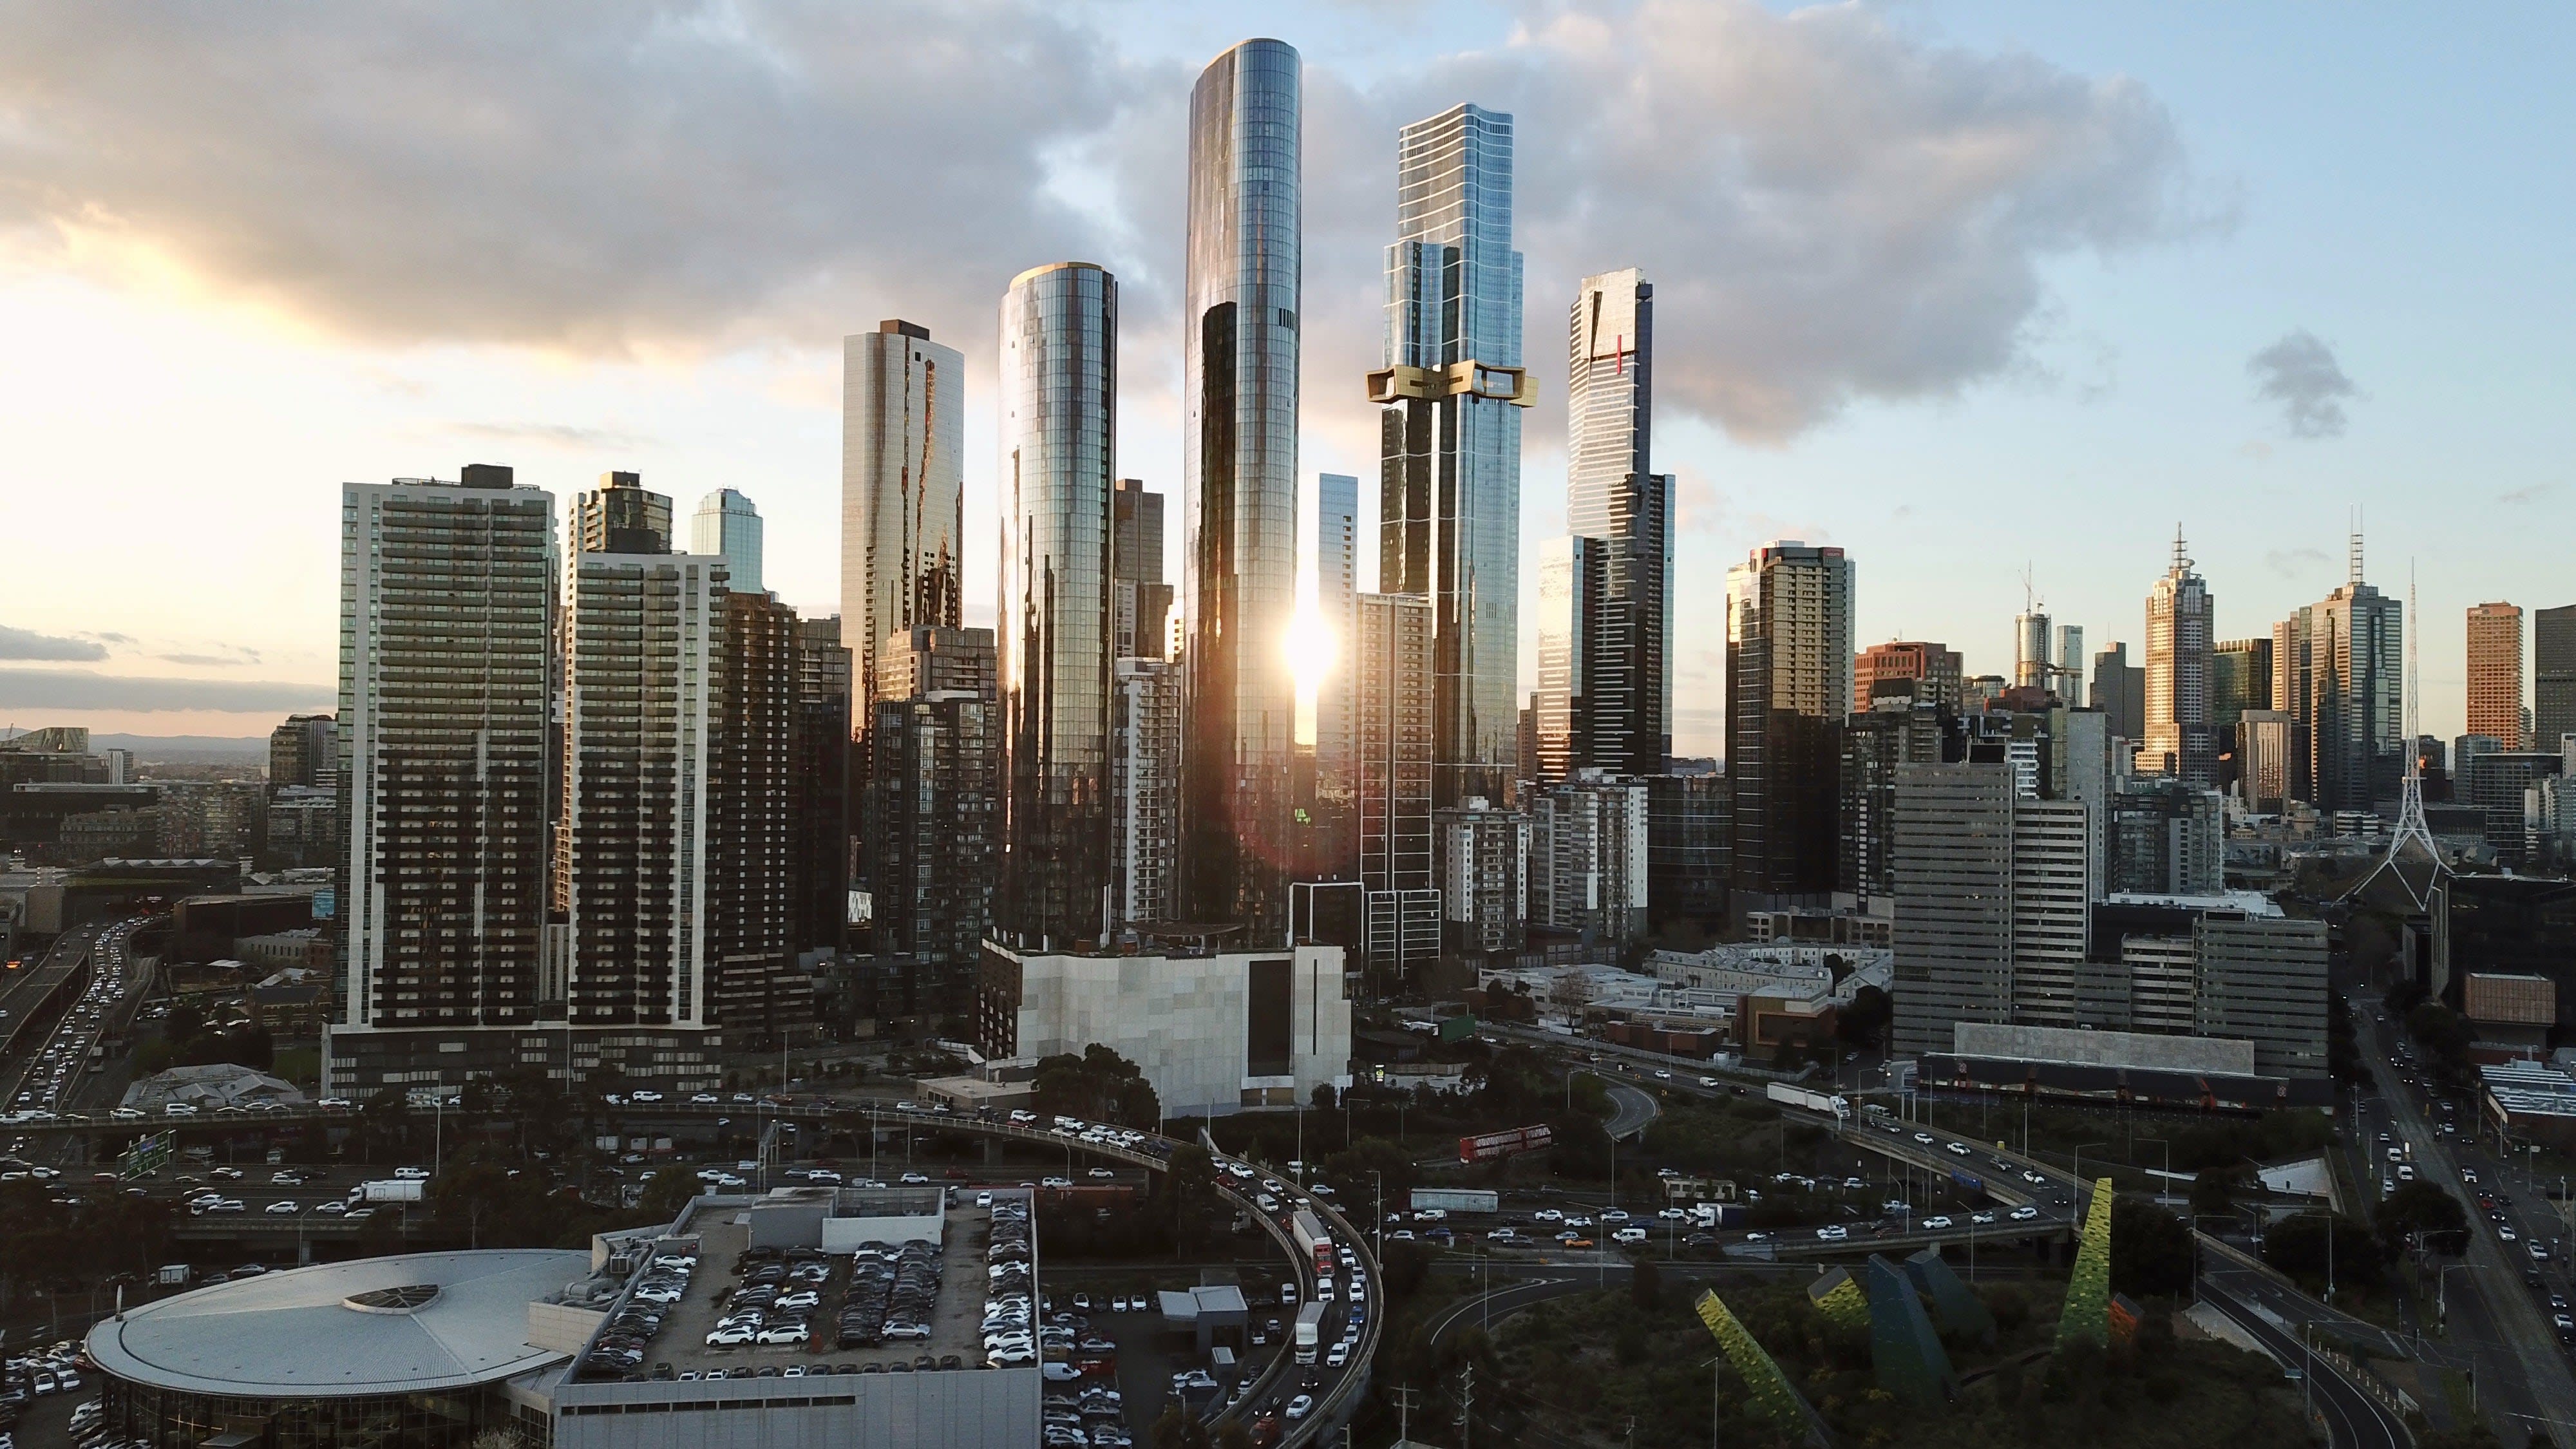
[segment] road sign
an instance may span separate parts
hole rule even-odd
[[[174,1151],[174,1132],[165,1131],[136,1139],[118,1158],[119,1177],[124,1180],[133,1180],[153,1173],[168,1163]]]

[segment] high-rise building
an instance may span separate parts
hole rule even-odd
[[[1581,933],[1588,942],[1625,944],[1645,934],[1649,891],[1649,809],[1646,785],[1586,768],[1533,794],[1530,803],[1529,889],[1531,922],[1556,930]]]
[[[2486,602],[2467,610],[2466,655],[2466,732],[2495,736],[2510,751],[2523,750],[2523,610],[2509,602]],[[2555,749],[2557,741],[2543,741],[2543,747]]]
[[[877,699],[911,694],[882,687],[875,669],[879,647],[890,635],[919,626],[958,627],[962,620],[962,463],[965,402],[963,358],[957,350],[932,341],[926,327],[888,319],[875,331],[844,338],[841,581],[842,631],[856,658],[853,715],[862,748]]]
[[[269,743],[268,789],[272,792],[291,787],[336,789],[338,775],[337,726],[335,717],[327,713],[293,715],[272,730]]]
[[[2053,687],[2062,702],[2070,708],[2080,709],[2086,707],[2086,664],[2083,627],[2074,625],[2058,625],[2056,632],[2056,648],[2051,676]]]
[[[994,631],[987,629],[921,625],[901,630],[880,641],[876,654],[877,680],[889,698],[909,698],[944,692],[973,692],[990,703],[999,703],[997,649]]]
[[[1327,844],[1313,878],[1347,879],[1356,867],[1356,830],[1352,809],[1355,788],[1354,715],[1357,654],[1357,479],[1351,475],[1317,474],[1317,511],[1316,608],[1319,623],[1329,637],[1333,657],[1327,671],[1314,685],[1315,827],[1325,833]]]
[[[2139,769],[2174,776],[2204,789],[2215,782],[2217,753],[2211,710],[2211,657],[2214,643],[2212,599],[2204,580],[2193,569],[2178,526],[2171,569],[2155,585],[2148,599],[2143,724]]]
[[[1432,768],[1436,747],[1430,660],[1433,644],[1433,609],[1427,598],[1412,594],[1358,595],[1354,727],[1359,876],[1368,901],[1364,949],[1372,972],[1404,969],[1437,958],[1441,919],[1432,842]]]
[[[2028,612],[2015,616],[2015,665],[2012,681],[2015,687],[2045,689],[2050,686],[2053,658],[2051,651],[2051,618],[2043,612]]]
[[[969,1010],[976,970],[990,921],[998,854],[996,709],[989,695],[971,690],[937,690],[908,698],[882,699],[876,704],[866,825],[871,876],[865,898],[874,940],[871,1013],[881,1022],[901,1018],[928,1021]]]
[[[1114,657],[1166,658],[1168,653],[1169,621],[1174,592],[1164,573],[1165,513],[1163,494],[1146,490],[1139,479],[1119,479],[1115,484],[1110,552],[1113,581],[1112,616],[1112,650]]]
[[[471,465],[460,484],[417,480],[343,486],[339,716],[340,788],[349,847],[339,915],[347,924],[347,968],[324,1035],[322,1079],[325,1092],[365,1097],[391,1083],[448,1083],[517,1064],[519,1035],[537,1023],[547,875],[549,628],[554,540],[551,498],[543,489],[515,486],[510,468]]]
[[[2113,892],[2158,895],[2212,895],[2224,890],[2224,806],[2219,793],[2195,788],[2168,777],[2138,776],[2111,798],[2108,834],[2108,889]]]
[[[2308,726],[2310,800],[2326,813],[2367,812],[2400,799],[2407,743],[2403,718],[2403,605],[2362,580],[2359,536],[2354,539],[2352,578],[2321,602],[2299,610],[2293,643],[2298,655],[2292,682],[2294,718]]]
[[[1516,747],[1519,518],[1521,412],[1534,397],[1522,364],[1522,257],[1513,247],[1513,118],[1463,103],[1401,130],[1398,143],[1397,240],[1385,252],[1385,358],[1367,378],[1369,398],[1381,406],[1380,592],[1422,594],[1434,608],[1435,804],[1446,807],[1475,795],[1498,799],[1509,781]]]
[[[1648,927],[1658,931],[1686,922],[1711,933],[1721,928],[1726,917],[1726,890],[1731,799],[1724,774],[1704,765],[1685,774],[1682,761],[1675,761],[1673,772],[1647,778],[1649,822],[1648,855]]]
[[[1003,871],[994,911],[998,929],[1038,949],[1101,937],[1109,926],[1109,760],[1117,295],[1112,274],[1090,263],[1060,263],[1022,272],[1001,304],[999,485],[1003,538],[996,634],[1004,780]]]
[[[845,944],[849,888],[854,878],[852,833],[848,805],[852,789],[849,774],[854,653],[842,643],[839,615],[796,622],[796,693],[791,787],[797,816],[795,945],[801,950],[837,950]]]
[[[2049,1026],[2075,1026],[2077,984],[2088,946],[2091,902],[2097,893],[2092,873],[2090,808],[2082,801],[2017,796],[2013,803],[2012,860],[2013,941],[2012,1012],[2016,1021]]]
[[[1539,687],[1531,702],[1536,771],[1527,778],[1544,784],[1566,779],[1593,760],[1591,728],[1596,721],[1589,693],[1592,649],[1602,630],[1605,542],[1595,538],[1567,536],[1542,541],[1540,548],[1537,618]]]
[[[567,561],[581,553],[662,554],[671,550],[673,511],[670,497],[642,488],[638,472],[613,471],[601,474],[598,488],[576,493]]]
[[[2093,671],[2090,695],[2092,705],[2107,717],[2112,735],[2128,742],[2133,751],[2142,743],[2145,730],[2145,705],[2144,668],[2129,664],[2126,643],[2117,640],[2093,656]]]
[[[1180,677],[1177,665],[1159,658],[1122,658],[1115,663],[1110,792],[1112,826],[1111,867],[1118,925],[1174,921],[1179,842],[1178,790],[1182,739]]]
[[[2219,642],[2211,656],[2211,724],[2222,731],[2235,728],[2244,712],[2271,710],[2274,669],[2274,639],[2267,637]]]
[[[2566,736],[2576,735],[2576,605],[2535,610],[2533,622],[2534,724],[2533,748],[2545,751],[2563,749]]]
[[[1284,42],[1244,41],[1211,62],[1192,89],[1188,154],[1183,403],[1185,535],[1182,613],[1185,627],[1184,910],[1195,919],[1241,924],[1248,944],[1268,944],[1287,932],[1286,862],[1295,693],[1285,649],[1296,601],[1298,389],[1300,348],[1300,58]]]
[[[763,574],[763,522],[753,502],[737,490],[726,488],[709,493],[701,500],[691,520],[690,552],[702,555],[718,555],[726,559],[731,591],[742,595],[766,592]]]
[[[2283,814],[2291,797],[2292,764],[2295,748],[2291,716],[2278,710],[2246,710],[2237,722],[2237,771],[2239,796],[2249,811],[2262,814]]]
[[[560,963],[570,1025],[627,1050],[629,1064],[669,1054],[683,1075],[711,1084],[712,977],[717,960],[718,739],[731,660],[724,561],[716,556],[581,552],[572,559],[562,625],[562,814],[556,825],[552,906],[566,925]],[[765,641],[777,630],[764,618],[756,630]],[[649,1056],[636,1050],[645,1038],[656,1042]],[[775,697],[771,681],[758,692]]]
[[[1731,798],[1731,912],[1831,893],[1837,864],[1839,730],[1853,694],[1854,570],[1843,549],[1786,541],[1761,547],[1729,571],[1725,657],[1729,684],[1725,755]]]
[[[708,1015],[736,1048],[774,1046],[812,1029],[812,991],[796,960],[803,917],[799,892],[805,792],[799,788],[801,624],[794,610],[767,593],[727,591],[716,596],[716,617],[723,636],[706,818],[709,839],[707,881]]]
[[[2000,765],[1911,763],[1898,766],[1894,800],[1894,1048],[1903,1055],[1951,1051],[1956,1022],[2001,1023],[2009,1020],[2013,995],[2013,816],[2017,793],[2011,769]]]
[[[1569,314],[1568,535],[1598,541],[1598,610],[1583,652],[1584,752],[1572,765],[1640,776],[1662,773],[1671,752],[1671,477],[1652,472],[1653,288],[1635,268],[1586,277]]]
[[[1958,713],[1961,707],[1960,693],[1963,671],[1961,655],[1942,644],[1922,641],[1892,641],[1873,645],[1860,652],[1855,661],[1852,713],[1867,713],[1872,707],[1872,699],[1878,681],[1923,681],[1928,688],[1905,690],[1911,698]]]
[[[1440,861],[1441,877],[1435,894],[1446,921],[1447,946],[1461,955],[1491,957],[1519,949],[1525,937],[1530,825],[1526,815],[1473,796],[1465,802],[1434,811],[1435,855]],[[1405,901],[1385,902],[1382,913],[1406,923]]]
[[[1840,737],[1838,858],[1835,890],[1864,912],[1884,907],[1895,898],[1894,834],[1896,782],[1900,766],[1940,762],[1944,757],[1943,711],[1934,704],[1935,686],[1927,684],[1920,696],[1882,692],[1878,708],[1849,716]]]
[[[2229,912],[2207,912],[2195,922],[2194,1030],[2198,1035],[2251,1040],[2256,1073],[2266,1076],[2317,1079],[2327,1076],[2328,930],[2322,921],[2251,917]]]

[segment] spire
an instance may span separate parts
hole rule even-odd
[[[2348,557],[2349,583],[2357,588],[2364,582],[2364,540],[2361,509],[2356,505],[2353,513],[2348,545]]]

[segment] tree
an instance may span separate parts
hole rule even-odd
[[[1887,992],[1875,986],[1863,985],[1856,990],[1850,1003],[1837,1015],[1836,1036],[1854,1048],[1869,1048],[1877,1045],[1892,1022],[1892,1000]]]
[[[2155,1204],[2124,1198],[2113,1202],[2111,1259],[2113,1290],[2138,1296],[2180,1297],[2190,1291],[2195,1264],[2195,1248],[2189,1229],[2174,1214]]]
[[[2240,1166],[2204,1168],[2196,1174],[2190,1195],[2190,1208],[2194,1214],[2222,1214],[2232,1212],[2237,1195],[2248,1188],[2247,1175]]]
[[[1632,1260],[1630,1279],[1630,1294],[1633,1305],[1642,1313],[1650,1313],[1659,1306],[1660,1292],[1660,1272],[1651,1256],[1640,1256]]]
[[[1335,1110],[1339,1103],[1338,1093],[1331,1082],[1318,1082],[1311,1095],[1311,1103],[1316,1110],[1327,1112]]]
[[[2408,1247],[2410,1238],[2420,1234],[2425,1248],[2454,1255],[2465,1251],[2468,1219],[2464,1206],[2449,1193],[2431,1182],[2419,1180],[2399,1185],[2379,1206],[2374,1225],[2383,1253],[2394,1260]]]
[[[1210,1440],[1204,1424],[1194,1415],[1186,1412],[1179,1400],[1174,1400],[1154,1423],[1148,1434],[1153,1449],[1210,1449]]]
[[[1115,1051],[1099,1043],[1091,1043],[1081,1055],[1059,1054],[1040,1059],[1031,1083],[1038,1111],[1043,1115],[1058,1115],[1148,1129],[1159,1125],[1159,1100],[1138,1067]]]
[[[1557,1116],[1551,1123],[1553,1149],[1551,1153],[1552,1172],[1561,1177],[1606,1178],[1610,1173],[1613,1144],[1602,1123],[1588,1114],[1574,1113]]]
[[[2265,1237],[2263,1256],[2272,1266],[2308,1285],[2324,1285],[2330,1272],[2337,1283],[2369,1285],[2379,1281],[2383,1264],[2379,1242],[2367,1227],[2347,1217],[2312,1211],[2299,1214],[2275,1225]],[[2329,1220],[2332,1224],[2329,1250]]]
[[[1432,1262],[1433,1250],[1425,1243],[1414,1240],[1398,1240],[1387,1243],[1381,1255],[1381,1274],[1384,1291],[1390,1298],[1400,1300],[1415,1293],[1426,1279]]]
[[[638,1211],[651,1220],[667,1222],[676,1218],[682,1208],[702,1191],[702,1187],[692,1171],[685,1166],[674,1165],[661,1168],[649,1178],[638,1200]]]

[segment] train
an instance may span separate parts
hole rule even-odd
[[[1462,1164],[1496,1160],[1525,1152],[1545,1149],[1552,1145],[1552,1129],[1544,1124],[1463,1138],[1459,1139],[1459,1159]]]

